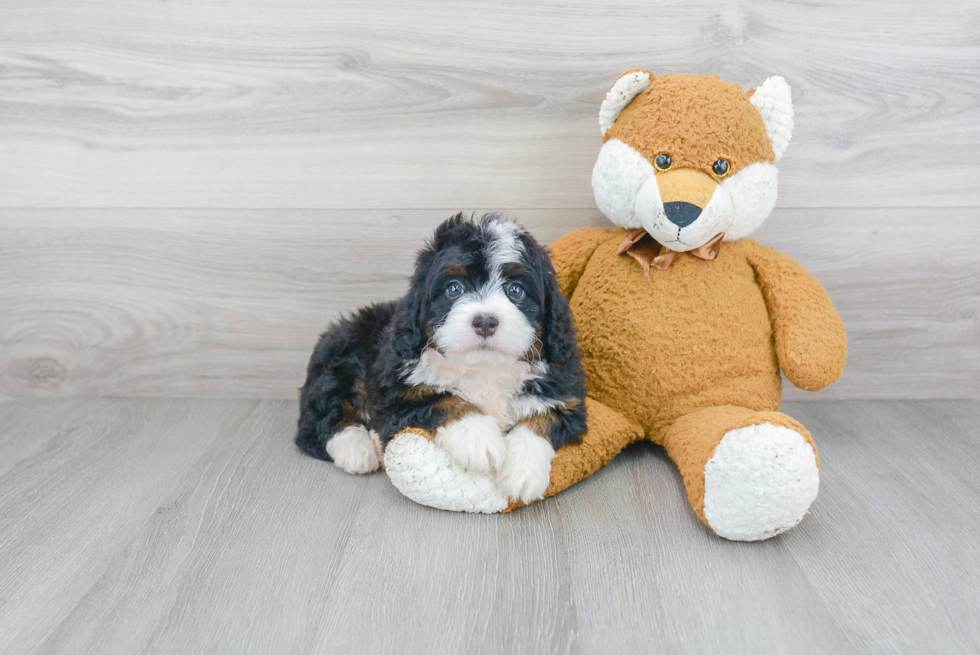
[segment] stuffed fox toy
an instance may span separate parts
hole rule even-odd
[[[632,441],[646,439],[662,445],[681,471],[693,512],[717,534],[732,540],[764,540],[797,525],[819,491],[819,462],[816,446],[806,427],[780,411],[781,371],[798,387],[815,392],[835,381],[843,372],[847,351],[845,328],[824,288],[796,261],[747,237],[767,219],[777,200],[777,163],[787,149],[794,124],[790,89],[781,77],[772,77],[750,92],[710,76],[655,75],[645,70],[631,70],[620,76],[604,98],[598,118],[604,141],[591,179],[598,207],[618,228],[585,228],[561,237],[549,250],[560,286],[572,307],[588,385],[588,430],[581,443],[560,448],[553,464],[548,497],[595,473]],[[401,491],[417,502],[447,509],[490,512],[512,510],[521,503],[503,497],[490,477],[459,469],[423,433],[408,430],[389,443],[384,459],[389,476]]]

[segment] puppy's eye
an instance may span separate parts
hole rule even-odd
[[[672,165],[672,158],[667,153],[662,153],[657,156],[654,163],[655,167],[658,171],[665,171],[670,169]]]
[[[524,287],[520,284],[516,282],[511,282],[513,283],[508,284],[505,291],[508,297],[509,297],[513,300],[518,300],[522,299],[525,295],[525,291]]]
[[[728,160],[723,159],[719,159],[713,164],[712,169],[714,173],[717,177],[724,177],[728,174],[730,169]]]
[[[456,298],[462,295],[464,291],[464,287],[459,281],[453,280],[447,285],[446,290],[446,295],[450,298]]]

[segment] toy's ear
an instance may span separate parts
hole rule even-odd
[[[774,76],[769,78],[752,93],[750,100],[762,116],[770,143],[773,149],[777,163],[784,154],[789,144],[792,135],[794,113],[790,88],[785,79],[779,76]]]
[[[653,78],[653,74],[649,70],[633,69],[622,74],[607,93],[602,103],[599,114],[599,124],[603,136],[613,124],[623,110],[634,98],[648,87]]]

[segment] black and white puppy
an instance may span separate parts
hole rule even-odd
[[[312,456],[331,461],[349,473],[367,473],[380,467],[384,445],[404,428],[422,428],[434,434],[434,439],[462,468],[494,474],[506,496],[528,502],[542,497],[548,486],[555,449],[579,441],[586,428],[585,383],[568,303],[559,290],[547,252],[519,225],[492,214],[470,221],[458,214],[441,224],[419,255],[407,295],[398,301],[366,307],[330,327],[320,338],[309,363],[307,379],[301,391],[297,445]]]

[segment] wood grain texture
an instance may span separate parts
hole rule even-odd
[[[1,635],[22,634],[27,620],[50,626],[4,652],[453,653],[465,652],[570,653],[616,652],[757,653],[975,652],[980,644],[980,628],[973,615],[980,599],[980,555],[974,546],[980,535],[980,486],[976,481],[980,412],[977,401],[787,403],[785,410],[811,427],[821,451],[821,493],[802,525],[777,539],[752,544],[728,542],[711,534],[690,511],[679,474],[661,449],[645,443],[630,448],[599,473],[556,497],[509,515],[473,516],[430,510],[403,499],[382,474],[354,478],[302,455],[289,443],[297,412],[291,402],[92,400],[106,432],[130,431],[142,443],[150,434],[161,447],[145,456],[119,442],[105,449],[108,458],[85,461],[94,476],[128,464],[134,485],[159,474],[151,464],[181,444],[180,429],[162,432],[154,420],[132,424],[130,414],[163,418],[176,412],[214,435],[184,474],[166,466],[174,485],[157,504],[140,505],[145,517],[126,544],[107,553],[96,547],[117,516],[109,510],[88,518],[88,531],[78,534],[47,585],[27,584],[41,573],[0,559],[0,579],[25,590],[15,606],[0,605]],[[22,542],[71,531],[78,520],[50,504],[33,508],[29,518],[0,533],[7,542]],[[45,413],[75,409],[77,400],[16,401],[46,426]],[[73,507],[97,507],[106,498],[106,487],[79,488]],[[58,580],[85,589],[64,617]],[[8,504],[25,513],[32,499],[22,495]],[[77,575],[98,568],[98,576]]]
[[[940,207],[980,205],[975,152],[980,142],[980,5],[971,0],[940,3],[828,0],[801,2],[709,0],[648,3],[576,0],[481,3],[334,2],[274,0],[138,3],[110,0],[88,2],[15,0],[0,8],[0,204],[11,207],[403,208],[477,206],[590,209],[594,206],[588,178],[600,143],[597,116],[600,99],[618,74],[638,65],[662,72],[714,74],[750,87],[777,73],[793,86],[798,120],[794,141],[781,167],[783,207]]]
[[[85,408],[86,399],[80,397],[74,402],[58,403],[41,415],[35,406],[29,403],[7,401],[0,404],[0,425],[3,431],[3,437],[0,441],[0,479],[20,462],[46,447],[50,440],[68,440],[73,430],[78,429],[72,419],[75,413]]]
[[[976,403],[947,402],[835,403],[832,412],[800,403],[789,410],[813,432],[820,448],[822,492],[832,483],[839,493],[820,495],[820,524],[793,543],[793,554],[808,573],[808,578],[844,628],[859,635],[860,652],[917,652],[925,650],[968,653],[980,650],[980,625],[977,621],[977,609],[980,605],[980,553],[974,545],[980,533],[980,486],[966,462],[976,462],[980,431]],[[890,602],[870,601],[887,583],[890,597],[901,596],[907,611]],[[946,635],[944,643],[926,648],[922,644],[938,631]],[[857,550],[869,555],[859,563],[852,555]],[[820,528],[833,524],[834,537]],[[908,611],[914,612],[916,618],[910,622]]]
[[[201,454],[222,427],[254,409],[254,401],[211,401],[205,405],[187,401],[70,400],[57,404],[26,400],[3,408],[16,411],[19,416],[0,425],[0,457],[19,450],[17,461],[6,460],[0,474],[0,653],[26,653],[58,625],[104,571],[109,562],[128,543],[182,475]],[[34,433],[36,446],[29,454],[19,447],[24,431]]]
[[[758,236],[806,264],[827,285],[850,330],[851,357],[844,378],[819,398],[980,398],[979,165],[974,153],[980,145],[980,4],[966,0],[942,3],[824,0],[813,2],[707,0],[648,3],[567,1],[479,3],[329,2],[269,0],[138,3],[11,0],[0,11],[0,395],[290,397],[301,383],[306,359],[319,331],[341,311],[401,293],[414,249],[437,221],[460,207],[503,208],[524,221],[547,243],[575,227],[605,223],[595,208],[589,177],[600,142],[596,119],[600,99],[616,75],[638,65],[660,72],[714,73],[749,87],[779,73],[794,87],[795,138],[781,166],[780,208]],[[812,397],[788,388],[788,399]]]
[[[0,267],[5,281],[0,301],[0,395],[183,396],[292,398],[302,383],[309,354],[321,330],[341,313],[370,302],[402,295],[417,247],[447,212],[427,211],[0,210]],[[818,395],[787,388],[787,398],[980,398],[980,209],[944,209],[947,232],[923,236],[920,209],[777,210],[757,237],[798,259],[827,287],[849,329],[850,357],[843,379]],[[609,225],[596,211],[512,211],[545,243],[583,225]]]

